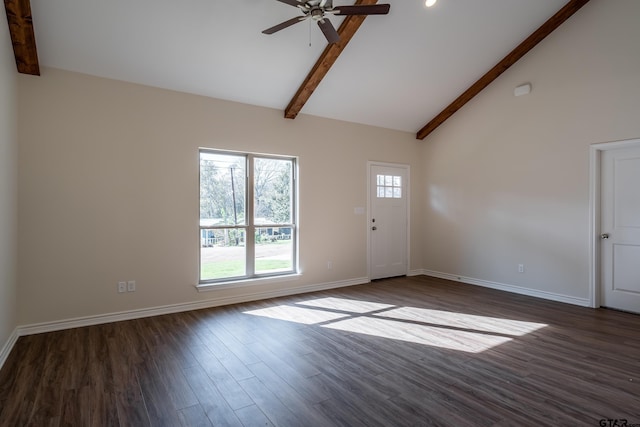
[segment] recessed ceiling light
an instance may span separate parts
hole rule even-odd
[[[425,2],[425,6],[427,7],[431,7],[435,4],[437,0],[426,0]]]

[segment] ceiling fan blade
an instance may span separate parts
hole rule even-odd
[[[327,19],[322,19],[318,21],[318,25],[322,31],[326,38],[329,44],[336,43],[341,39],[331,22]]]
[[[295,7],[297,7],[305,4],[304,3],[297,0],[276,0]]]
[[[388,14],[390,8],[390,4],[376,4],[374,5],[363,5],[341,6],[337,6],[333,8],[333,10],[335,15],[379,15]]]
[[[261,32],[264,34],[272,34],[295,24],[299,22],[301,22],[307,19],[307,16],[300,16],[288,20],[281,23],[270,28],[266,29]]]

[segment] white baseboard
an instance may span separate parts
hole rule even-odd
[[[330,282],[272,291],[248,293],[236,296],[214,298],[202,301],[147,308],[99,315],[74,318],[57,321],[27,325],[18,327],[16,337],[54,331],[134,319],[195,310],[246,302],[278,297],[312,292],[370,283],[369,279],[364,277],[340,281]]]
[[[94,325],[161,315],[208,308],[272,298],[365,284],[371,282],[366,276],[342,281],[330,282],[264,292],[255,292],[229,297],[214,298],[201,301],[147,308],[99,315],[74,318],[57,321],[20,326],[14,331],[0,351],[0,368],[4,364],[18,337],[28,335]],[[425,275],[524,295],[586,307],[590,307],[590,300],[511,285],[423,269],[416,269],[408,271],[408,276]]]
[[[467,277],[423,269],[421,274],[428,276],[440,278],[493,289],[529,296],[586,307],[591,307],[591,301],[587,299],[570,296],[516,286]]]
[[[14,346],[19,336],[17,327],[14,330],[0,350],[0,368],[1,370]]]

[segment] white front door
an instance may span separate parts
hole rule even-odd
[[[369,219],[370,253],[370,280],[390,277],[407,275],[408,265],[408,187],[409,170],[408,166],[379,164],[370,164],[369,175],[370,200]]]
[[[601,222],[600,226],[601,238],[601,306],[640,313],[640,146],[603,151],[601,159]]]

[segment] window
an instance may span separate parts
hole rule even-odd
[[[200,153],[200,283],[205,283],[295,273],[297,256],[295,199],[296,191],[296,163],[294,158],[214,151],[202,149]]]
[[[377,177],[377,198],[402,198],[402,176],[380,175],[380,173]]]

